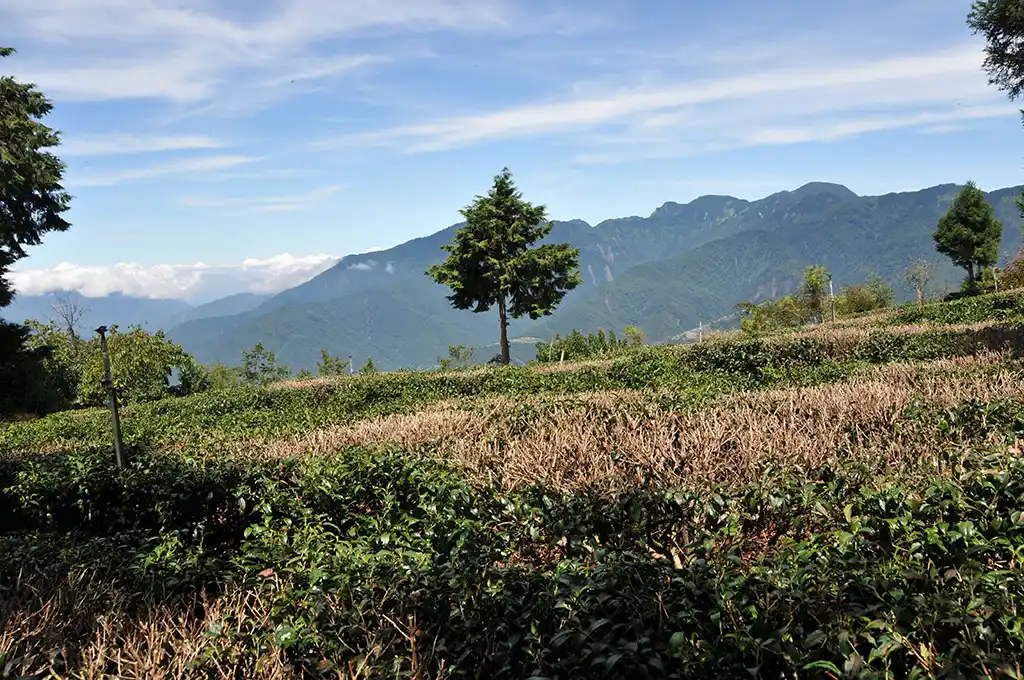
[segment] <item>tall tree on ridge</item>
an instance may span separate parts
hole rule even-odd
[[[508,334],[509,319],[527,315],[533,320],[550,314],[568,292],[583,283],[579,273],[579,251],[568,244],[546,244],[533,248],[529,246],[550,234],[553,224],[547,221],[545,206],[528,203],[513,183],[510,171],[506,166],[496,177],[487,196],[477,196],[474,202],[460,211],[467,223],[457,230],[453,243],[441,247],[450,254],[442,264],[431,266],[426,273],[436,282],[450,287],[453,293],[447,297],[455,308],[484,312],[496,306],[499,314],[501,363],[507,365],[510,361]]]
[[[941,218],[933,235],[937,251],[949,257],[954,264],[965,269],[968,281],[973,282],[980,279],[983,269],[996,263],[1002,234],[1002,224],[995,218],[993,209],[987,202],[984,194],[973,181],[969,181],[954,199],[948,211]]]

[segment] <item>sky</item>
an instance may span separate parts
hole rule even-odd
[[[37,85],[55,104],[45,122],[62,132],[57,154],[67,163],[65,186],[73,196],[69,232],[48,235],[15,268],[14,283],[24,295],[55,289],[201,300],[243,290],[268,293],[298,284],[347,255],[393,246],[457,223],[459,212],[507,165],[527,200],[546,205],[551,219],[602,219],[650,213],[666,201],[686,202],[709,192],[753,199],[813,181],[841,182],[861,195],[910,190],[971,179],[987,190],[1024,184],[1024,135],[1019,108],[986,80],[981,40],[965,24],[971,0],[789,0],[767,3],[750,0],[280,0],[1,0],[0,42],[18,53],[0,61],[0,72]]]

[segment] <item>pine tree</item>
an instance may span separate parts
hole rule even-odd
[[[507,167],[497,176],[487,196],[478,196],[473,203],[460,211],[467,223],[456,232],[453,243],[441,247],[450,254],[443,263],[429,267],[427,274],[436,282],[450,287],[454,293],[447,296],[453,307],[480,313],[497,306],[500,326],[500,363],[510,363],[508,333],[509,318],[529,317],[535,319],[549,315],[566,294],[581,283],[578,261],[579,251],[568,244],[547,244],[532,248],[530,246],[548,235],[554,224],[546,221],[546,207],[526,202],[516,188]]]
[[[993,208],[988,204],[982,191],[973,182],[968,181],[964,188],[958,193],[948,211],[941,218],[933,235],[937,251],[949,257],[954,264],[965,269],[969,283],[979,279],[984,268],[996,264],[1002,233],[1002,224],[995,218]]]

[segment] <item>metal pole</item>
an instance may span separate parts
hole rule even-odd
[[[109,396],[109,404],[111,412],[114,438],[114,444],[117,466],[123,468],[122,442],[116,391],[113,383],[106,334],[107,329],[104,325],[95,330],[100,335],[102,353],[104,362],[104,377],[101,384],[107,389]]]
[[[701,320],[699,323],[699,328],[698,343],[702,342],[703,334],[703,325]]]
[[[831,275],[829,278],[829,291],[830,299],[831,315],[831,319],[833,323],[836,321],[836,307],[834,294],[833,287],[833,281]]]

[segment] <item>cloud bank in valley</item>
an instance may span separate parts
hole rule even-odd
[[[248,258],[237,264],[210,264],[206,263],[147,265],[130,262],[93,266],[64,262],[47,269],[26,268],[12,272],[10,277],[20,295],[37,295],[59,291],[76,291],[87,297],[99,297],[115,294],[154,299],[176,299],[200,302],[227,295],[244,292],[272,294],[303,283],[337,263],[341,256],[322,254],[300,256],[284,253],[264,259]]]

